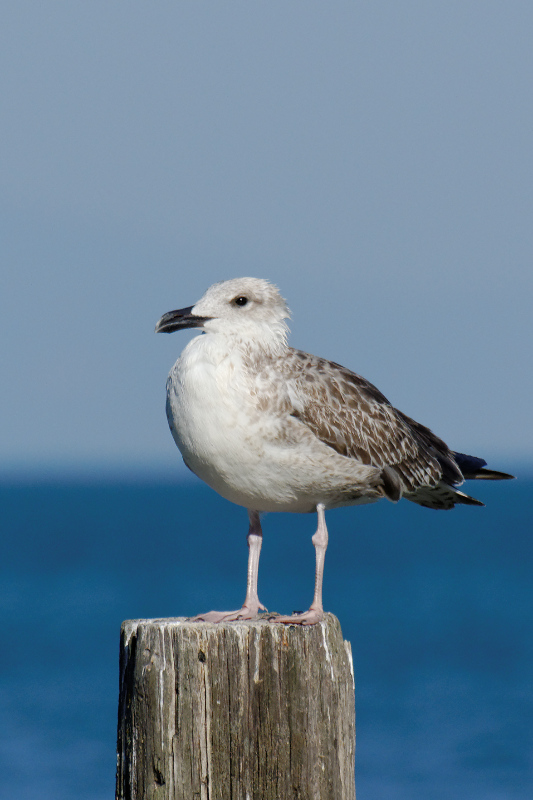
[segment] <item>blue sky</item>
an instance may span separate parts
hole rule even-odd
[[[533,5],[525,2],[316,2],[305,0],[254,2],[25,2],[4,2],[0,30],[1,118],[0,232],[3,269],[0,314],[2,353],[0,470],[44,471],[59,468],[164,469],[182,475],[179,457],[166,426],[164,403],[166,374],[190,335],[156,336],[152,329],[163,311],[192,304],[213,281],[247,274],[277,282],[293,312],[291,344],[340,362],[374,382],[397,407],[435,430],[455,449],[510,462],[530,459],[533,425],[531,421],[533,118]]]

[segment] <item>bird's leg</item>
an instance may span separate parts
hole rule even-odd
[[[259,610],[267,610],[259,601],[257,590],[259,558],[262,544],[262,531],[258,511],[248,510],[250,525],[247,539],[249,550],[246,597],[242,608],[236,611],[224,612],[211,611],[194,617],[189,621],[198,621],[215,622],[245,620],[255,619],[258,615]]]
[[[322,594],[323,576],[325,555],[328,542],[328,533],[325,520],[325,506],[321,503],[317,504],[318,523],[316,533],[312,536],[312,541],[315,548],[316,557],[315,580],[315,587],[313,601],[308,611],[303,613],[287,616],[273,617],[270,621],[288,624],[295,624],[310,625],[315,624],[323,619],[324,614],[322,602]]]
[[[259,560],[262,544],[262,531],[258,512],[249,510],[249,515],[250,525],[247,539],[249,550],[249,554],[247,576],[247,590],[243,608],[247,608],[253,611],[253,617],[257,616],[259,609],[264,611],[268,610],[259,602],[257,587],[258,587],[258,574]]]

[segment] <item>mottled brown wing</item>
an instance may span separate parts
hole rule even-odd
[[[292,349],[290,363],[286,363],[286,376],[291,387],[292,415],[300,420],[321,440],[340,454],[377,467],[394,469],[401,481],[404,493],[412,493],[422,486],[435,486],[442,480],[451,483],[460,483],[463,479],[446,444],[429,430],[395,409],[377,388],[360,376],[335,363]]]

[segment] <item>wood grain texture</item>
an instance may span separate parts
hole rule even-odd
[[[261,620],[222,624],[190,623],[183,619],[137,620],[123,622],[121,636],[117,771],[117,800],[355,800],[354,771],[355,729],[354,686],[350,643],[344,642],[338,620],[328,613],[323,622],[311,627],[286,626]]]

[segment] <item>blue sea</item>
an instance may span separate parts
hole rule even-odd
[[[354,654],[357,723],[356,780],[358,800],[530,800],[533,796],[533,547],[532,512],[533,482],[524,477],[516,482],[475,484],[471,492],[488,504],[485,509],[461,507],[449,512],[434,512],[402,501],[328,512],[330,543],[326,559],[324,598],[326,609],[337,615]],[[187,615],[215,608],[236,608],[242,603],[245,588],[247,515],[199,483],[166,484],[148,480],[79,481],[3,482],[0,486],[1,527],[0,552],[2,651],[0,658],[0,797],[21,800],[110,800],[114,795],[119,630],[122,619]],[[259,596],[271,611],[287,612],[307,607],[312,597],[314,574],[314,515],[266,515],[259,581]]]

